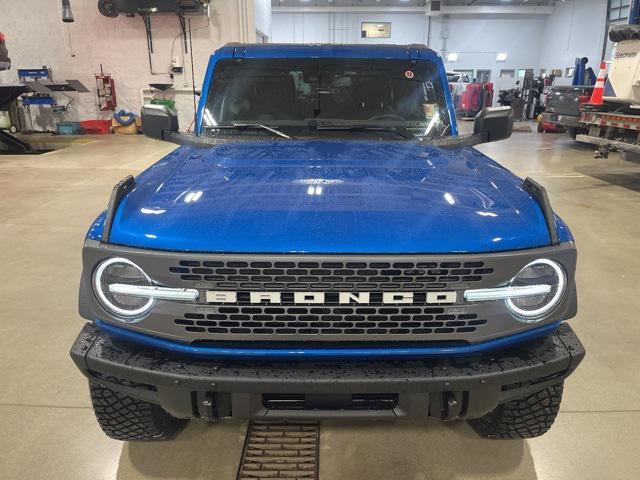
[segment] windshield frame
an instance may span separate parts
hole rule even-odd
[[[218,50],[211,56],[205,77],[197,113],[195,131],[198,136],[205,134],[203,118],[212,84],[215,80],[215,70],[219,61],[237,58],[275,59],[282,58],[290,58],[307,59],[311,58],[356,59],[381,59],[408,60],[412,62],[429,62],[436,68],[442,89],[450,124],[449,133],[445,138],[458,136],[458,129],[444,64],[438,54],[424,46],[410,46],[404,47],[394,46],[393,50],[382,45],[370,46],[302,45],[280,45],[268,44],[264,47],[256,45],[235,46],[229,45]]]

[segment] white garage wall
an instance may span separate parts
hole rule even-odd
[[[558,2],[553,14],[547,19],[541,40],[540,55],[540,64],[542,68],[550,69],[564,69],[574,66],[576,57],[588,57],[590,61],[589,65],[597,72],[601,58],[606,26],[607,4],[606,0],[575,0],[571,2]],[[556,84],[570,84],[572,78],[557,79]]]
[[[447,41],[447,51],[458,53],[458,60],[447,65],[448,68],[465,69],[491,69],[495,72],[500,69],[521,68],[527,66],[538,68],[539,47],[535,41],[544,27],[546,17],[540,16],[489,18],[478,18],[464,17],[454,17],[449,20],[449,37]],[[443,43],[440,36],[442,26],[442,18],[433,22],[431,47],[441,53]],[[497,62],[496,57],[498,53],[508,53],[508,58],[506,62]]]
[[[316,43],[419,43],[428,44],[437,52],[442,53],[444,45],[441,35],[444,23],[448,22],[449,37],[446,41],[446,51],[458,53],[458,62],[447,63],[447,69],[476,69],[491,70],[496,89],[511,88],[516,80],[499,79],[501,69],[542,69],[565,68],[573,65],[576,56],[588,56],[595,70],[600,59],[605,30],[606,0],[574,0],[570,2],[558,2],[552,15],[451,15],[448,20],[441,16],[432,17],[430,33],[428,27],[428,18],[420,13],[400,13],[378,14],[356,13],[280,13],[274,8],[272,22],[272,42]],[[360,25],[362,21],[391,21],[391,39],[360,39]],[[508,53],[507,62],[496,62],[496,53]],[[560,78],[559,83],[570,83],[571,79]]]
[[[272,42],[317,43],[394,43],[398,44],[419,43],[428,43],[428,17],[417,13],[405,14],[297,13],[274,13],[272,24]],[[537,66],[540,52],[537,42],[532,42],[530,38],[538,38],[545,25],[545,16],[522,17],[478,18],[460,16],[449,19],[449,37],[447,41],[447,51],[459,53],[459,60],[449,66],[457,68],[477,68],[486,69],[518,67],[525,65]],[[391,22],[391,38],[385,39],[361,38],[360,33],[361,22]],[[443,17],[433,17],[431,28],[431,47],[441,53],[443,45],[441,34],[443,21]],[[498,52],[509,52],[508,62],[497,65],[496,56]]]
[[[447,69],[491,70],[496,89],[513,88],[517,79],[499,79],[500,69],[539,68],[540,49],[538,40],[545,26],[546,16],[510,16],[488,17],[455,16],[448,19],[449,36],[446,41],[446,51],[459,54],[458,62],[447,62]],[[415,43],[430,44],[431,48],[442,54],[445,42],[440,36],[448,21],[442,17],[432,17],[430,35],[427,16],[417,13],[373,14],[337,13],[274,13],[272,23],[272,38],[273,42],[316,43],[387,43],[406,44]],[[391,39],[364,39],[360,37],[361,22],[384,22],[391,22]],[[496,62],[497,53],[508,53],[508,62]]]
[[[536,40],[544,28],[546,16],[505,16],[497,18],[476,18],[466,16],[449,18],[449,37],[447,41],[447,51],[458,53],[458,61],[446,63],[447,70],[491,70],[491,78],[496,92],[502,89],[515,88],[517,79],[522,82],[522,78],[500,78],[501,69],[516,70],[526,68],[539,69],[539,46]],[[443,42],[440,37],[443,26],[442,17],[433,23],[432,34],[432,47],[441,53]],[[497,53],[504,53],[508,55],[506,62],[497,62]],[[497,94],[493,97],[497,102]]]
[[[49,108],[32,107],[33,117],[38,128],[54,129],[57,121],[110,118],[110,113],[100,113],[96,107],[95,80],[93,76],[102,62],[105,71],[112,74],[116,81],[118,107],[137,112],[141,109],[140,92],[151,83],[167,83],[171,81],[167,73],[173,47],[173,55],[181,55],[180,39],[175,37],[180,33],[178,20],[174,15],[152,17],[153,40],[155,52],[152,57],[154,71],[163,72],[163,75],[152,75],[149,70],[145,31],[141,17],[111,19],[100,15],[95,0],[71,0],[75,23],[62,24],[59,2],[55,0],[0,1],[0,29],[7,37],[7,46],[13,65],[11,70],[0,72],[0,83],[17,83],[17,68],[32,68],[44,65],[53,66],[54,80],[78,79],[91,89],[91,93],[70,95],[76,100],[71,110],[61,114],[53,114]],[[231,41],[255,41],[255,32],[252,1],[240,0],[216,0],[212,5],[210,19],[207,15],[191,16],[196,88],[200,87],[209,56],[218,46]],[[188,54],[185,59],[185,74],[175,74],[175,92],[165,95],[176,100],[181,129],[187,129],[193,116],[190,63]]]
[[[427,20],[426,16],[419,14],[406,14],[402,13],[394,14],[328,13],[278,13],[274,12],[272,20],[272,41],[276,43],[392,43],[400,44],[413,43],[424,43],[427,31],[426,24]],[[391,38],[381,38],[377,39],[361,38],[360,28],[362,22],[392,22]]]
[[[264,35],[270,38],[271,36],[271,21],[272,17],[271,0],[254,0],[254,6],[255,28]]]

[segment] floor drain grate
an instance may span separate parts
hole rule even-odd
[[[315,422],[284,422],[252,421],[249,425],[245,440],[242,457],[237,476],[237,480],[272,479],[289,479],[293,478],[308,479],[318,479],[319,449],[319,424]]]

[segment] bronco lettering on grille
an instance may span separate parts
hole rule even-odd
[[[327,303],[340,304],[371,304],[375,303],[384,304],[454,304],[457,300],[457,293],[453,291],[409,292],[286,292],[268,291],[248,292],[226,291],[206,291],[206,302],[220,304],[228,303],[269,304],[323,304]]]

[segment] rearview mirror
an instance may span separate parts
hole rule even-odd
[[[474,135],[481,136],[481,143],[492,142],[509,138],[512,134],[513,128],[513,112],[512,107],[489,107],[485,108],[478,113],[475,118],[474,129]]]
[[[142,107],[142,128],[145,136],[156,139],[163,140],[168,140],[172,134],[178,132],[179,128],[178,121],[177,112],[166,105],[153,104],[149,104]]]

